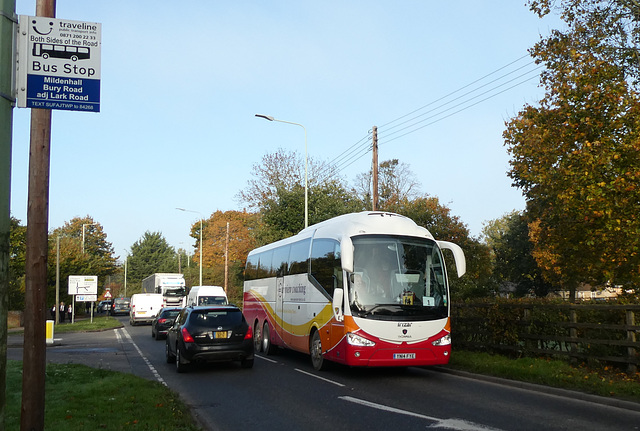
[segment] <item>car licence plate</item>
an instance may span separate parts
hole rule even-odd
[[[226,338],[224,339],[228,338],[228,332],[226,331],[216,331],[218,332],[213,332],[213,338],[217,339]]]
[[[416,356],[415,353],[397,353],[393,355],[394,360],[395,359],[415,359]]]

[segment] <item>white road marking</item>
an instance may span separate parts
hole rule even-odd
[[[272,363],[278,363],[278,361],[272,359],[259,355],[253,355],[256,357],[260,359],[265,360]]]
[[[341,387],[344,387],[345,385],[335,381],[327,379],[311,373],[295,368],[294,370],[307,375],[324,381]]]
[[[124,327],[120,329],[128,340],[135,348],[141,357],[147,365],[154,376],[162,385],[168,386],[164,380],[160,375],[155,368],[151,363],[146,357],[141,350],[133,340],[129,333],[128,333]],[[120,339],[118,331],[116,331],[116,336]]]
[[[340,399],[369,407],[393,413],[395,413],[424,419],[435,422],[428,428],[437,429],[444,429],[460,431],[499,431],[497,429],[456,418],[444,419],[437,418],[411,412],[355,398],[347,396],[340,397]]]

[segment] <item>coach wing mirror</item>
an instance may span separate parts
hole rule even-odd
[[[342,238],[340,245],[341,251],[340,249],[342,265],[342,269],[351,274],[354,270],[353,255],[353,246],[352,242],[350,238],[346,236]]]
[[[456,266],[457,273],[459,278],[465,274],[466,270],[466,262],[464,253],[461,247],[456,244],[450,242],[444,241],[436,241],[441,249],[448,249],[453,253]]]
[[[344,290],[341,288],[334,289],[332,306],[334,315],[337,321],[339,322],[343,321],[344,317],[342,312],[342,308],[344,295]]]

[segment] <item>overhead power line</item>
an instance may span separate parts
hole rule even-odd
[[[542,66],[539,66],[530,70],[507,81],[505,81],[481,93],[472,96],[472,93],[483,87],[475,89],[456,98],[439,105],[435,108],[393,127],[397,127],[418,119],[407,126],[393,132],[386,134],[383,133],[382,139],[413,127],[431,119],[436,118],[454,109],[469,104],[463,108],[457,110],[451,114],[447,114],[438,120],[427,123],[429,125],[455,114],[463,111],[485,101],[538,77],[538,74],[531,76],[532,73],[536,73]],[[405,136],[410,133],[425,128],[422,126],[400,136]],[[464,100],[450,107],[444,107],[460,99]],[[501,88],[515,81],[519,81],[514,84],[506,88],[502,89]],[[425,118],[418,120],[423,116],[435,112],[435,113]],[[473,103],[469,103],[481,97],[481,99]]]
[[[465,89],[470,87],[475,84],[503,70],[525,58],[529,58],[528,54],[521,57],[494,71],[487,74],[482,77],[475,80],[468,84],[433,101],[425,105],[391,121],[379,127],[383,128],[406,117],[415,113],[431,105],[447,98]],[[528,63],[528,65],[532,63]]]
[[[525,55],[447,94],[378,127],[379,145],[383,145],[418,131],[477,105],[538,77],[538,71],[543,67],[537,65],[532,61],[517,67],[512,67],[529,56]],[[328,164],[334,168],[319,173],[319,179],[325,176],[327,180],[331,175],[342,171],[369,153],[372,149],[371,136],[371,130],[369,133],[344,151]],[[510,68],[511,69],[489,81],[487,79]],[[425,111],[426,107],[431,109]],[[468,90],[461,94],[464,90]]]

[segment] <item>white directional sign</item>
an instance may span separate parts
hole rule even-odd
[[[17,90],[18,107],[87,111],[100,112],[101,38],[101,24],[42,17],[25,16],[21,14],[19,23],[18,62],[18,85]]]
[[[97,295],[97,276],[69,276],[68,281],[68,295]]]
[[[75,297],[75,301],[78,302],[96,302],[97,300],[97,295],[76,295]]]

